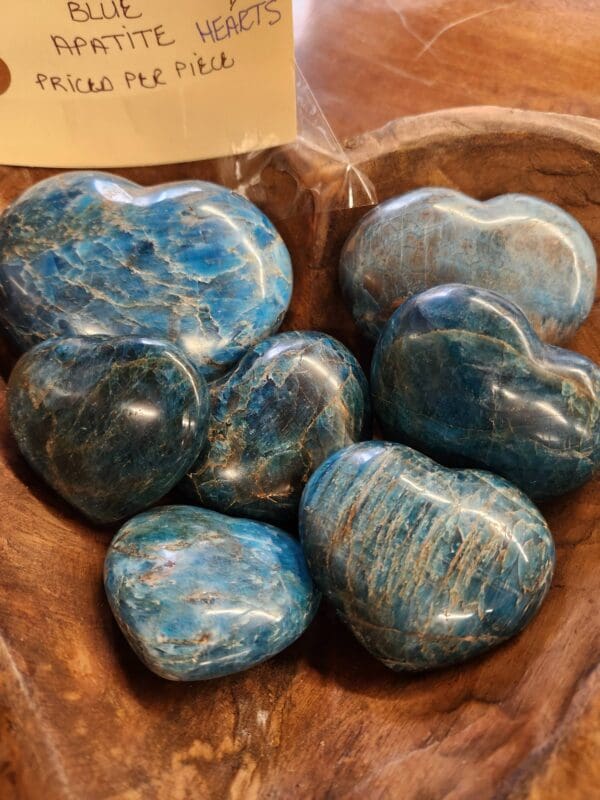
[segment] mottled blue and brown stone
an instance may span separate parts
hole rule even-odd
[[[370,402],[368,383],[356,359],[343,345],[327,335],[311,332],[288,332],[271,337],[250,350],[230,375],[211,386],[212,412],[208,438],[208,446],[183,483],[187,495],[198,503],[235,516],[245,516],[285,525],[295,521],[301,493],[310,475],[329,454],[369,435],[371,423]]]
[[[347,241],[341,258],[340,275],[344,295],[357,323],[370,338],[376,339],[394,310],[411,296],[436,285],[458,282],[498,291],[520,306],[541,338],[549,342],[560,341],[572,335],[590,313],[595,294],[597,268],[595,251],[589,236],[573,217],[557,206],[532,196],[508,193],[482,203],[457,191],[443,188],[423,188],[389,200],[376,207],[361,220]]]
[[[28,462],[63,498],[95,522],[108,523],[126,518],[157,501],[171,490],[197,458],[204,443],[208,426],[209,396],[207,384],[182,354],[170,343],[130,337],[115,338],[92,337],[88,338],[60,338],[43,342],[21,357],[11,375],[8,388],[9,421],[18,446]]]
[[[180,681],[205,680],[245,670],[277,654],[297,639],[309,625],[317,610],[320,597],[313,584],[299,543],[288,534],[272,526],[244,519],[233,519],[213,511],[185,506],[169,506],[150,511],[131,519],[119,532],[111,544],[105,561],[105,588],[114,615],[133,649],[148,668],[164,678]]]
[[[223,187],[200,181],[179,182],[146,188],[117,176],[99,172],[67,172],[36,184],[7,209],[0,219],[0,325],[22,351],[45,339],[67,335],[134,335],[154,337],[174,342],[209,380],[226,371],[253,345],[278,329],[292,297],[292,269],[288,251],[270,220],[248,200]]]
[[[372,392],[375,409],[387,439],[407,443],[443,462],[484,467],[502,475],[536,499],[562,494],[587,482],[600,467],[600,368],[588,359],[572,351],[542,344],[520,310],[504,297],[486,290],[454,284],[433,288],[408,300],[389,320],[378,343],[372,365]]]
[[[526,496],[502,478],[483,471],[447,469],[406,446],[376,441],[354,445],[330,457],[312,476],[304,492],[300,512],[300,534],[307,561],[316,584],[363,645],[386,665],[395,670],[419,671],[458,663],[500,644],[521,631],[536,614],[550,586],[555,562],[554,542],[543,518]]]

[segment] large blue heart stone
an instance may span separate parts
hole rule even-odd
[[[531,196],[509,193],[481,203],[459,192],[441,188],[424,188],[382,203],[362,219],[346,243],[341,260],[341,284],[355,320],[367,335],[375,340],[394,310],[409,297],[436,285],[458,282],[498,291],[520,306],[541,338],[553,342],[569,337],[586,318],[594,300],[597,268],[594,248],[586,232],[574,218],[556,206]]]
[[[389,320],[376,347],[372,368],[372,389],[375,409],[387,438],[410,444],[440,460],[459,458],[459,462],[484,466],[508,478],[532,497],[542,498],[560,494],[587,482],[600,465],[600,370],[594,363],[577,353],[542,344],[519,309],[495,292],[455,284],[431,289],[407,301]]]
[[[278,329],[292,296],[292,271],[288,251],[273,225],[255,206],[230,190],[210,183],[192,181],[145,188],[117,176],[95,172],[64,173],[33,186],[0,217],[0,324],[23,351],[48,338],[64,335],[150,335],[174,342],[209,379],[223,372],[240,358],[246,349]]]
[[[274,527],[253,521],[229,518],[213,511],[183,506],[170,506],[147,512],[129,521],[119,532],[111,544],[105,562],[105,587],[112,610],[123,632],[140,659],[156,674],[172,680],[205,680],[245,670],[277,654],[298,638],[312,621],[319,603],[300,545],[290,536]]]
[[[479,471],[446,469],[408,447],[381,442],[369,442],[351,446],[330,457],[312,476],[304,492],[300,512],[300,537],[314,581],[363,645],[387,666],[396,670],[422,670],[459,663],[505,641],[523,629],[536,614],[550,586],[555,562],[553,539],[540,513],[520,491],[495,475]]]
[[[203,446],[208,426],[209,396],[207,384],[186,358],[169,343],[129,337],[117,338],[90,337],[54,339],[41,343],[21,357],[11,375],[8,390],[9,421],[19,448],[31,466],[66,500],[96,522],[109,523],[128,517],[160,499],[174,487],[194,462]]]
[[[209,445],[187,478],[184,487],[188,494],[201,505],[238,516],[245,516],[286,525],[295,519],[302,490],[311,473],[331,453],[361,439],[370,429],[370,403],[368,383],[356,359],[344,346],[327,335],[310,332],[288,332],[272,337],[253,348],[228,377],[211,386],[212,412],[208,438]]]

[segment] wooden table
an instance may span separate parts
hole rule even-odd
[[[101,567],[110,532],[89,527],[32,475],[19,457],[7,430],[3,386],[0,396],[0,796],[9,800],[222,800],[381,798],[393,800],[579,799],[600,797],[600,482],[544,507],[557,542],[558,566],[554,586],[539,617],[520,637],[489,655],[455,669],[414,677],[393,674],[369,657],[325,607],[308,633],[284,654],[247,673],[207,684],[179,685],[164,682],[146,671],[127,647],[111,617],[101,587]],[[593,2],[478,2],[297,0],[298,61],[339,139],[354,137],[397,116],[474,103],[528,107],[537,110],[598,114],[600,8]],[[503,191],[528,191],[560,203],[582,220],[600,248],[600,123],[483,109],[404,120],[384,132],[353,140],[344,156],[381,197],[433,182],[456,186],[483,197]],[[339,165],[300,147],[275,154],[264,163],[262,205],[289,197],[291,175],[302,213],[277,220],[294,254],[298,287],[288,325],[329,329],[359,350],[362,346],[341,305],[335,279],[335,257],[341,241],[364,208],[342,209]],[[211,163],[132,172],[143,183],[191,175],[228,180],[228,165]],[[600,361],[600,309],[597,304],[572,346]],[[0,170],[0,206],[42,175],[40,171]],[[313,176],[324,174],[336,212],[328,215],[310,187]]]
[[[597,85],[600,72],[600,6],[592,0],[295,0],[298,62],[336,134],[342,139],[380,127],[397,117],[462,106],[491,105],[600,117],[600,92]]]

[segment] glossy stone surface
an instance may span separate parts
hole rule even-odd
[[[498,476],[483,471],[446,469],[408,447],[378,441],[357,444],[331,456],[313,475],[304,491],[300,512],[300,533],[308,564],[317,585],[358,639],[377,658],[394,670],[423,670],[461,662],[507,640],[523,629],[537,612],[549,588],[555,561],[553,539],[540,513],[520,491]]]
[[[204,444],[208,426],[209,396],[207,384],[186,358],[169,343],[130,337],[113,338],[91,337],[48,340],[22,356],[11,375],[8,388],[9,422],[19,448],[31,466],[66,500],[96,522],[109,523],[131,516],[161,498],[174,487],[196,459]]]
[[[425,188],[389,200],[376,207],[361,220],[348,240],[342,254],[340,275],[344,295],[358,324],[367,335],[375,340],[394,310],[411,296],[436,285],[457,282],[490,289],[508,297],[522,309],[543,341],[557,342],[573,334],[587,316],[594,300],[597,268],[594,247],[586,232],[573,217],[555,205],[527,195],[506,194],[482,203],[451,189]]]
[[[185,491],[201,505],[211,507],[229,514],[252,517],[284,525],[295,519],[302,490],[311,473],[330,454],[360,439],[370,432],[370,403],[368,383],[356,359],[344,346],[327,335],[310,332],[289,332],[272,337],[258,345],[246,355],[231,375],[211,386],[212,412],[208,439],[209,445],[185,481]]]
[[[541,343],[519,309],[500,295],[488,291],[454,284],[431,289],[407,301],[390,319],[378,343],[372,366],[372,390],[375,409],[387,438],[408,443],[440,460],[451,460],[483,466],[501,474],[536,499],[557,495],[583,484],[592,477],[600,464],[600,370],[593,362],[576,353]]]
[[[64,173],[33,186],[0,217],[0,324],[23,351],[48,338],[63,335],[145,335],[173,341],[209,379],[226,371],[251,346],[278,329],[292,296],[292,273],[289,255],[274,226],[255,206],[229,190],[211,183],[191,181],[145,188],[117,176],[95,172]]]
[[[314,617],[319,601],[298,542],[281,530],[258,522],[228,517],[213,511],[185,506],[168,506],[147,512],[129,521],[119,532],[111,544],[105,561],[105,587],[112,610],[123,632],[140,659],[156,674],[172,680],[205,680],[245,670],[282,651],[302,634]]]

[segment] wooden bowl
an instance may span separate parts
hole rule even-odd
[[[102,563],[111,532],[92,528],[39,481],[21,460],[7,430],[3,384],[0,402],[0,796],[8,799],[165,800],[289,798],[385,798],[407,800],[442,798],[593,798],[600,794],[600,492],[597,480],[543,508],[557,542],[558,562],[554,585],[540,614],[522,635],[499,649],[464,666],[415,677],[394,674],[372,659],[324,607],[306,635],[286,652],[246,674],[202,684],[172,684],[156,678],[137,661],[112,620],[101,585]],[[248,194],[275,218],[294,256],[297,287],[287,327],[324,329],[342,339],[368,361],[369,353],[341,303],[336,276],[338,251],[349,230],[372,202],[424,185],[451,186],[481,198],[514,191],[531,193],[557,203],[576,216],[600,245],[600,123],[581,118],[489,108],[440,112],[398,121],[331,154],[302,143],[238,162],[224,161],[124,172],[143,183],[199,176],[232,184],[256,171],[261,180],[247,185]],[[0,197],[3,206],[48,172],[6,169],[0,171]],[[571,346],[600,361],[600,309],[597,305]]]

